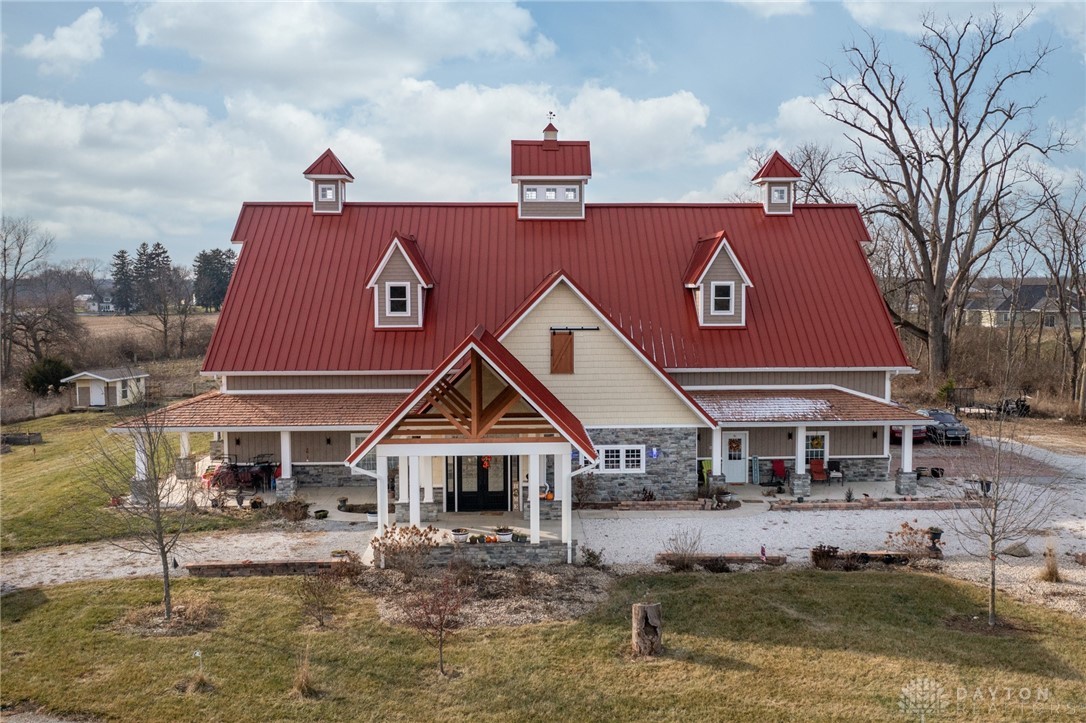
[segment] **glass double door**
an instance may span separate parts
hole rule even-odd
[[[506,510],[510,509],[509,493],[512,481],[517,478],[518,457],[488,456],[467,456],[447,458],[446,497],[447,510],[470,511]]]

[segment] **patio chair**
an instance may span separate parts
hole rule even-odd
[[[778,484],[787,484],[790,478],[790,474],[785,465],[784,460],[780,459],[771,460],[772,468],[772,475],[770,481],[770,486],[774,486]]]
[[[829,482],[829,477],[825,467],[825,463],[823,459],[819,458],[814,458],[809,461],[811,482]]]
[[[844,475],[840,460],[832,460],[828,462],[827,468],[830,485],[835,480],[840,482],[843,487],[844,483]]]

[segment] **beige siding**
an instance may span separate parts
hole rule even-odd
[[[76,389],[77,406],[86,407],[90,405],[90,388],[89,384],[82,384],[77,382]]]
[[[227,380],[227,388],[231,391],[271,391],[294,390],[363,390],[414,389],[425,377],[421,375],[331,375],[309,376],[276,375],[260,376],[230,376]]]
[[[112,407],[117,406],[118,400],[118,387],[117,383],[107,383],[105,388],[106,394],[106,405]]]
[[[564,284],[559,284],[503,341],[506,347],[535,375],[586,425],[602,426],[640,424],[702,424],[676,393],[616,335],[607,328],[589,307]],[[600,326],[600,331],[575,331],[575,374],[550,374],[550,330],[551,326]]]
[[[702,306],[702,318],[705,325],[715,325],[729,326],[740,325],[744,323],[743,306],[745,299],[745,289],[741,275],[726,252],[721,250],[713,264],[707,271],[704,277],[702,285],[703,292],[699,295]],[[712,282],[733,282],[733,315],[712,315]]]
[[[314,210],[321,212],[335,212],[339,211],[341,207],[340,198],[342,191],[342,187],[340,183],[333,181],[321,181],[313,183],[313,194]],[[319,200],[319,185],[333,185],[335,191],[336,199],[332,201],[323,201]]]
[[[392,254],[377,280],[374,289],[377,306],[378,322],[379,326],[418,326],[420,322],[420,314],[418,292],[419,285],[418,280],[405,257],[397,250]],[[409,316],[390,316],[386,314],[386,286],[388,282],[408,284]]]
[[[836,457],[865,456],[882,455],[884,427],[878,426],[850,427],[827,427],[814,424],[806,426],[808,432],[828,432],[830,460]],[[792,458],[795,453],[795,441],[787,436],[793,429],[787,427],[750,429],[750,455],[768,458]]]
[[[224,452],[240,462],[248,462],[255,456],[265,454],[271,454],[273,459],[278,460],[280,456],[280,434],[276,431],[271,432],[228,432],[225,437]],[[299,460],[297,452],[295,450],[295,461]],[[240,439],[240,444],[235,443]]]
[[[353,450],[350,444],[350,433],[341,431],[306,431],[304,432],[292,432],[291,436],[292,454],[294,463],[317,462],[342,462]]]
[[[779,372],[765,370],[754,372],[688,372],[676,373],[672,375],[683,387],[749,386],[806,385],[835,385],[848,389],[883,398],[885,393],[885,373],[880,371],[853,371],[813,372],[799,371]]]
[[[787,184],[774,183],[766,184],[767,204],[768,213],[788,213],[791,209],[791,204],[794,200],[793,196],[794,184],[786,183]],[[788,189],[789,202],[778,204],[771,202],[773,188],[781,188],[782,186]]]
[[[583,215],[582,204],[578,202],[564,202],[556,201],[532,202],[524,201],[521,206],[521,216],[525,218],[573,218],[580,219]]]

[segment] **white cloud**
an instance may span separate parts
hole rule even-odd
[[[764,18],[792,15],[809,15],[813,10],[811,0],[726,0],[731,4],[741,6],[754,14]]]
[[[253,3],[164,3],[145,6],[134,19],[137,39],[141,45],[178,48],[201,62],[200,80],[213,80],[228,88],[248,90],[262,96],[273,96],[319,108],[331,107],[380,93],[407,77],[417,77],[438,64],[451,59],[508,58],[527,60],[546,58],[555,53],[555,43],[539,33],[529,12],[510,4],[463,4],[429,3],[393,4]],[[151,84],[162,85],[178,80],[174,75],[154,71],[144,77]]]
[[[19,54],[30,59],[40,61],[39,72],[45,74],[75,75],[81,66],[101,58],[103,54],[103,40],[113,35],[115,31],[114,25],[105,20],[101,10],[96,7],[87,11],[70,25],[58,27],[54,30],[52,38],[48,39],[41,34],[36,34],[30,42],[18,49]]]
[[[844,0],[844,7],[857,23],[869,30],[882,29],[918,36],[924,32],[923,17],[930,14],[937,23],[948,19],[955,22],[959,22],[971,16],[979,18],[990,16],[993,9],[998,10],[1009,20],[1029,14],[1026,26],[1036,23],[1047,17],[1057,31],[1074,42],[1078,50],[1086,50],[1086,15],[1081,0],[1047,0],[1041,3],[1007,2],[996,2],[989,4],[969,2],[901,2],[893,3],[882,0]]]

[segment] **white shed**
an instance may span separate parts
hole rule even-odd
[[[150,375],[141,369],[129,368],[113,368],[87,370],[65,378],[61,382],[73,384],[74,390],[74,406],[83,408],[92,407],[119,407],[131,404],[142,396],[146,390],[146,380]]]

